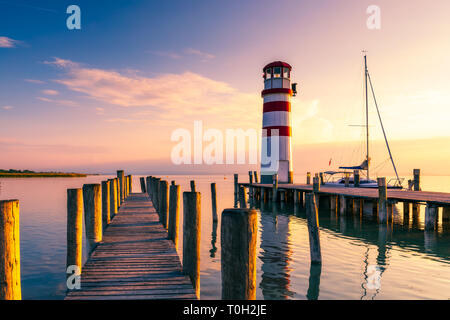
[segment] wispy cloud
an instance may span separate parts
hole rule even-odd
[[[99,115],[103,115],[105,110],[104,108],[100,107],[96,107],[95,110],[96,110],[96,114]]]
[[[40,91],[44,94],[49,95],[57,95],[60,93],[56,90],[48,89]]]
[[[172,59],[179,59],[183,56],[179,54],[174,52],[166,51],[149,51],[149,53],[153,53],[152,54],[164,57],[168,57]]]
[[[66,86],[70,90],[84,94],[91,98],[106,104],[127,107],[142,107],[146,114],[136,114],[133,108],[133,113],[127,117],[132,123],[136,119],[142,121],[144,116],[153,121],[168,121],[179,124],[192,119],[202,119],[207,118],[220,123],[237,124],[250,123],[254,126],[259,124],[255,118],[255,114],[260,114],[259,109],[261,103],[260,98],[257,94],[249,94],[240,92],[225,82],[217,81],[189,71],[181,74],[163,74],[152,78],[140,76],[135,74],[124,74],[117,71],[84,67],[77,63],[59,58],[46,63],[60,67],[65,71],[65,76],[61,79],[55,81]],[[110,118],[111,122],[120,120]],[[236,121],[236,115],[239,115],[239,121]]]
[[[13,106],[8,105],[0,107],[4,110],[10,110],[14,108]]]
[[[56,99],[52,99],[44,97],[36,97],[38,100],[55,104],[60,105],[62,105],[72,107],[78,106],[78,104],[76,102],[69,100]]]
[[[0,36],[0,48],[13,48],[18,46],[18,45],[23,42],[7,37],[3,36]]]
[[[216,57],[214,55],[197,49],[191,48],[187,48],[182,51],[183,52],[163,51],[149,51],[149,53],[156,55],[173,59],[180,59],[187,56],[196,56],[200,57],[202,61],[207,61],[212,59]]]
[[[199,50],[191,48],[187,48],[186,50],[185,48],[185,53],[191,55],[195,55],[200,57],[204,60],[209,60],[215,58],[215,56],[214,55],[209,53],[203,52]]]

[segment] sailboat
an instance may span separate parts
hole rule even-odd
[[[364,55],[365,83],[365,115],[366,121],[365,125],[366,131],[366,154],[365,158],[361,164],[356,166],[341,166],[338,168],[345,171],[328,171],[324,172],[325,176],[324,183],[328,186],[343,186],[348,181],[349,187],[355,187],[355,174],[360,175],[359,187],[364,188],[374,188],[378,187],[377,181],[370,178],[370,162],[371,158],[369,156],[369,119],[368,115],[369,107],[369,103],[368,86],[370,85],[372,95],[384,137],[385,142],[396,177],[388,182],[387,188],[392,189],[403,189],[402,185],[403,179],[399,178],[396,166],[391,152],[382,121],[370,76],[367,65],[367,55]],[[336,175],[341,177],[336,179]]]

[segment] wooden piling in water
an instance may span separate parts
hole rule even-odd
[[[169,199],[169,195],[168,197],[169,190],[167,181],[163,180],[161,180],[159,186],[159,211],[160,221],[162,224],[164,228],[168,229],[168,215]]]
[[[256,299],[256,257],[257,223],[257,211],[253,209],[226,209],[222,212],[221,229],[221,267],[222,289],[222,300],[252,300]]]
[[[117,183],[116,179],[108,179],[108,180],[110,183],[110,215],[112,219],[118,212],[117,195]]]
[[[346,214],[347,206],[346,197],[344,195],[339,195],[339,212],[341,216]]]
[[[154,178],[153,188],[152,193],[152,200],[156,210],[159,214],[159,208],[160,210],[159,203],[160,196],[159,193],[159,181],[162,179],[158,178]]]
[[[329,197],[330,201],[330,205],[329,207],[331,212],[334,212],[332,213],[337,214],[337,210],[338,204],[337,205],[338,197],[334,195],[332,195]]]
[[[119,180],[119,190],[120,200],[120,204],[122,204],[125,198],[124,189],[124,171],[122,170],[117,170],[117,176]]]
[[[320,263],[322,262],[320,242],[319,222],[318,217],[318,211],[316,203],[315,196],[313,193],[307,193],[305,199],[305,205],[307,218],[309,238],[311,263]]]
[[[212,210],[212,214],[213,222],[217,222],[218,221],[217,208],[216,188],[216,183],[211,183],[211,196]]]
[[[21,287],[21,273],[20,248],[19,200],[1,200],[0,203],[0,300],[22,300]]]
[[[425,230],[435,230],[437,225],[438,210],[437,206],[430,203],[427,203],[427,205],[425,211]]]
[[[83,211],[83,199],[82,188],[76,189],[67,189],[67,244],[66,267],[66,271],[68,267],[69,267],[74,265],[78,267],[80,272],[82,267],[82,232],[83,228],[82,224],[83,218],[82,219]]]
[[[445,222],[449,222],[450,220],[450,206],[444,206],[442,209],[442,221]]]
[[[171,185],[169,193],[169,210],[168,239],[173,240],[176,250],[178,247],[178,240],[179,218],[179,209],[180,185]]]
[[[83,197],[84,207],[85,223],[86,239],[88,240],[89,248],[89,252],[93,251],[98,243],[102,241],[102,216],[101,193],[101,188],[100,184],[84,184],[83,187]]]
[[[144,177],[140,177],[140,181],[141,191],[142,193],[146,193],[147,192],[146,189],[145,179]]]
[[[414,179],[413,182],[413,190],[415,191],[419,191],[421,190],[420,185],[420,169],[414,169],[413,172]]]
[[[184,192],[183,195],[183,272],[189,276],[192,282],[197,298],[200,298],[200,245],[201,223],[201,194],[198,192]]]
[[[110,200],[111,202],[110,193],[110,182],[108,181],[102,181],[101,185],[102,187],[102,228],[106,228],[110,222],[111,218],[111,205]]]
[[[377,178],[378,186],[378,220],[380,224],[383,224],[387,222],[387,213],[388,215],[387,208],[387,193],[386,178],[382,177],[381,178]]]

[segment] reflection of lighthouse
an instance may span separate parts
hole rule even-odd
[[[291,140],[291,118],[290,114],[291,108],[291,98],[295,93],[295,83],[291,90],[290,78],[291,66],[285,62],[277,61],[267,65],[263,68],[264,76],[264,88],[262,95],[264,101],[263,110],[262,158],[261,159],[261,183],[271,183],[273,174],[278,174],[278,181],[281,183],[293,183],[293,178]]]

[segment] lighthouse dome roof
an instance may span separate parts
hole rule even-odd
[[[288,64],[288,63],[281,61],[275,61],[266,65],[263,69],[264,72],[267,68],[278,67],[286,67],[290,70],[292,69],[291,65]]]

